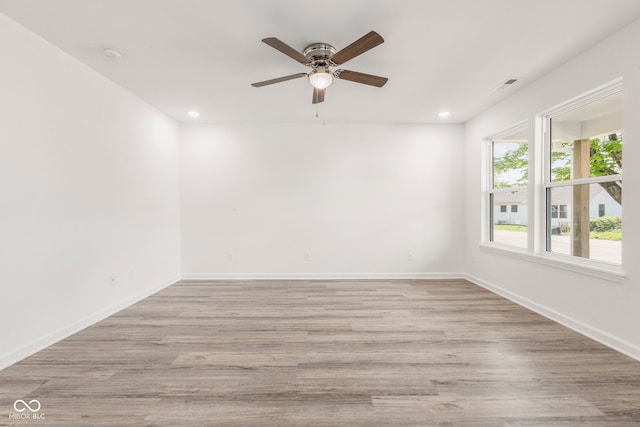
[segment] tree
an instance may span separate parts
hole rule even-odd
[[[590,172],[592,177],[622,174],[622,151],[623,137],[622,133],[613,133],[606,137],[590,139]],[[502,188],[526,185],[528,178],[528,143],[519,143],[516,148],[505,151],[503,155],[498,158],[494,159],[494,188]],[[552,174],[554,181],[562,181],[571,179],[571,171],[570,164],[573,141],[561,142],[562,150],[552,150]],[[599,183],[617,203],[622,204],[622,185],[620,181]],[[513,174],[517,175],[506,178],[506,177]]]
[[[622,173],[622,134],[613,133],[606,138],[598,138],[590,140],[590,167],[592,176],[602,176],[613,175]],[[610,181],[612,182],[599,183],[618,204],[622,204],[622,185],[621,181]]]
[[[505,151],[503,155],[498,158],[494,158],[494,188],[506,188],[516,186],[523,186],[527,184],[528,176],[528,143],[519,143],[515,149]],[[511,174],[519,174],[520,176],[516,178],[515,176],[507,177]]]

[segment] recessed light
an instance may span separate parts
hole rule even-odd
[[[200,113],[196,111],[190,111],[187,113],[190,117],[195,118],[196,118],[200,116]]]
[[[441,111],[443,112],[439,112],[438,115],[439,117],[444,118],[448,117],[450,114],[450,112],[448,111]]]

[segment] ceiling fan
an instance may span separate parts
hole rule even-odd
[[[388,78],[341,69],[331,71],[329,67],[336,67],[350,60],[383,43],[384,39],[375,31],[371,31],[348,46],[339,51],[327,43],[314,43],[306,47],[302,53],[289,46],[275,37],[265,38],[263,42],[304,65],[313,68],[309,73],[299,73],[251,84],[255,87],[259,87],[304,77],[307,77],[313,88],[312,104],[324,102],[326,89],[330,86],[334,78],[378,87],[382,87],[387,82]]]

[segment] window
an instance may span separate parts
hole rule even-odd
[[[551,214],[552,218],[556,218],[565,219],[567,218],[567,205],[552,205],[551,208]]]
[[[527,194],[528,176],[528,129],[525,124],[521,124],[489,139],[490,168],[487,196],[489,209],[488,240],[499,244],[521,248],[527,248],[528,244]]]
[[[624,277],[622,267],[622,167],[624,136],[622,118],[623,100],[622,79],[618,79],[583,96],[574,98],[493,136],[486,139],[483,188],[482,235],[483,247],[489,250],[618,282]],[[535,138],[529,143],[527,124],[536,123]]]
[[[567,205],[558,205],[559,218],[562,219],[566,219],[568,218],[567,213]]]
[[[546,127],[544,188],[546,195],[546,251],[565,255],[617,264],[621,264],[622,168],[623,129],[622,124],[622,92],[619,85],[598,96],[591,96],[545,116]]]

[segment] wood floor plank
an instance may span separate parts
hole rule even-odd
[[[337,281],[250,281],[180,282],[0,372],[0,426],[31,425],[88,426],[432,426],[640,426],[640,363],[463,280],[423,281],[417,280]],[[39,399],[47,419],[28,422],[11,419],[16,399]]]

